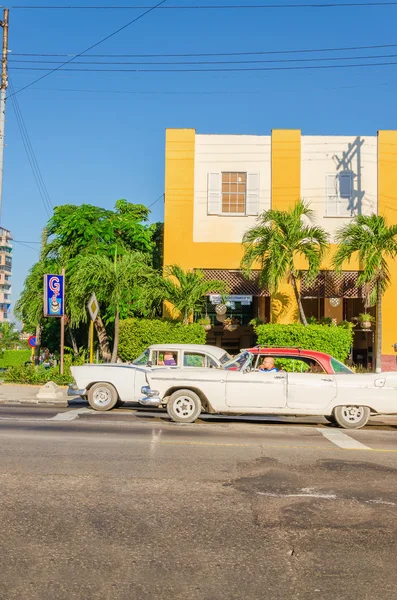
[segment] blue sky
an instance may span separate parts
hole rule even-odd
[[[167,127],[191,127],[202,133],[236,133],[269,134],[272,128],[299,128],[306,134],[374,135],[378,129],[397,129],[395,105],[397,83],[397,65],[360,68],[213,73],[66,72],[66,68],[79,68],[72,64],[17,95],[19,104],[53,205],[87,202],[109,208],[120,198],[149,205],[162,194],[164,183],[164,132]],[[397,6],[381,7],[260,10],[156,10],[95,49],[91,54],[163,54],[248,52],[347,47],[396,44]],[[14,88],[19,89],[41,75],[45,71],[24,71],[14,67],[56,67],[48,64],[16,62],[22,60],[45,60],[41,58],[16,56],[23,53],[77,54],[140,14],[135,10],[26,10],[10,8],[10,75]],[[7,106],[5,169],[2,225],[10,229],[17,241],[38,242],[47,215],[27,160],[11,102]],[[236,60],[269,60],[299,58],[392,55],[378,62],[397,62],[397,47],[299,55],[236,57]],[[28,243],[32,248],[14,243],[13,301],[17,299],[28,269],[37,257],[38,244]],[[168,5],[245,4],[242,0],[168,0]],[[47,5],[111,5],[110,0],[48,0]],[[117,0],[117,6],[156,4],[151,0]],[[161,200],[152,207],[152,220],[162,220],[163,213]],[[145,61],[145,58],[96,58],[97,61]],[[343,64],[377,62],[372,59],[339,61]],[[17,5],[33,6],[44,2],[21,0]],[[290,63],[269,63],[256,66],[286,66]],[[252,0],[248,4],[266,4],[266,0]],[[107,64],[96,68],[112,68]],[[212,60],[233,60],[219,57]]]

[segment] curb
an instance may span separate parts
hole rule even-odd
[[[30,398],[12,399],[0,398],[0,404],[15,405],[51,405],[61,407],[69,407],[68,398],[61,399],[57,398],[51,399],[50,398],[44,399]]]

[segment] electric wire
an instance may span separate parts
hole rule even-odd
[[[290,9],[313,8],[320,9],[324,8],[371,7],[377,7],[377,8],[397,5],[396,1],[384,1],[378,2],[370,1],[368,2],[344,2],[340,3],[328,2],[324,3],[274,4],[266,4],[246,5],[242,4],[224,5],[205,5],[205,4],[185,6],[171,5],[160,8],[163,10],[205,10],[262,9]],[[59,10],[134,10],[151,9],[156,8],[146,5],[112,6],[111,5],[103,6],[91,6],[87,5],[83,6],[71,5],[58,6],[44,5],[29,6],[25,5],[16,5],[8,7],[12,9]]]
[[[138,21],[151,12],[166,2],[168,0],[162,0],[154,6],[150,8],[143,13],[137,17],[110,34],[109,34],[94,44],[84,50],[75,56],[66,61],[59,65],[55,68],[36,79],[18,90],[13,92],[8,98],[23,91],[57,71],[61,69],[66,65],[73,61],[80,56],[88,52],[116,35]]]

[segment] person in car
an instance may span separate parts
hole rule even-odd
[[[163,363],[165,366],[177,366],[177,363],[175,359],[175,355],[173,353],[169,352],[165,352],[164,354],[164,358]]]
[[[309,363],[309,372],[312,373],[320,373],[320,374],[324,373],[324,371],[322,367],[314,360],[311,360]]]
[[[275,366],[275,362],[273,358],[271,357],[265,357],[262,363],[259,367],[260,372],[261,371],[270,372],[278,372],[278,370]]]

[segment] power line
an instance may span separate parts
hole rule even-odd
[[[51,200],[35,155],[21,110],[17,99],[13,93],[12,94],[12,100],[14,111],[19,129],[21,134],[22,140],[29,163],[40,195],[45,209],[49,218],[51,216],[52,208]],[[10,88],[12,92],[14,91],[13,83],[10,78],[9,82]]]
[[[355,50],[391,48],[397,47],[397,44],[385,44],[383,45],[371,45],[365,46],[343,47],[308,49],[277,50],[267,51],[237,52],[213,53],[198,53],[156,54],[92,54],[87,56],[97,58],[160,58],[195,57],[239,56],[258,55],[291,54],[297,53],[338,52]],[[17,56],[40,57],[57,57],[61,58],[74,57],[78,57],[78,54],[61,54],[39,53],[16,53],[12,52],[12,57]]]
[[[108,35],[70,59],[28,84],[18,90],[13,92],[8,98],[25,90],[55,72],[59,70],[66,65],[73,61],[80,56],[88,52],[116,35],[154,10],[166,2],[168,0],[162,0],[157,4],[150,8],[140,15],[115,31]]]
[[[22,244],[41,244],[41,242],[39,241],[25,241],[17,240],[13,239],[13,243],[14,242]]]
[[[397,5],[396,1],[376,2],[359,2],[327,3],[281,4],[243,5],[199,5],[181,6],[173,5],[162,7],[162,10],[208,10],[253,9],[274,9],[329,8],[362,7],[384,7]],[[15,9],[64,10],[138,10],[147,9],[152,10],[158,6],[149,7],[140,5],[130,6],[78,6],[74,5],[58,6],[43,5],[37,6],[15,5],[8,8]]]
[[[155,201],[150,204],[147,208],[151,208],[153,206],[160,200],[164,197],[164,193],[162,193]]]
[[[15,242],[19,244],[36,252],[38,252],[41,250],[37,248],[35,248],[29,245],[24,242],[20,242],[16,240],[12,240]],[[32,242],[35,243],[37,242]]]
[[[139,73],[176,73],[229,72],[251,72],[274,71],[309,70],[348,68],[352,68],[375,67],[396,65],[397,62],[390,61],[390,62],[369,63],[340,65],[311,65],[299,66],[277,67],[247,67],[225,68],[218,68],[210,69],[206,68],[192,69],[107,69],[102,68],[92,69],[86,68],[78,69],[74,68],[64,69],[63,72],[90,72]],[[46,71],[46,67],[9,67],[13,70],[32,71]],[[19,91],[23,90],[44,78],[43,76]],[[48,75],[55,71],[51,70]]]
[[[167,66],[172,65],[213,65],[224,64],[228,65],[241,64],[253,64],[276,63],[295,63],[310,62],[333,61],[360,60],[388,58],[396,58],[397,54],[386,54],[384,55],[350,56],[344,57],[320,57],[310,58],[288,59],[242,60],[220,61],[184,61],[162,62],[133,62],[129,61],[123,62],[95,61],[78,61],[75,65],[113,65],[117,66],[130,65],[163,65]],[[19,63],[32,64],[52,64],[58,61],[34,60],[17,60],[9,61],[9,64]]]

